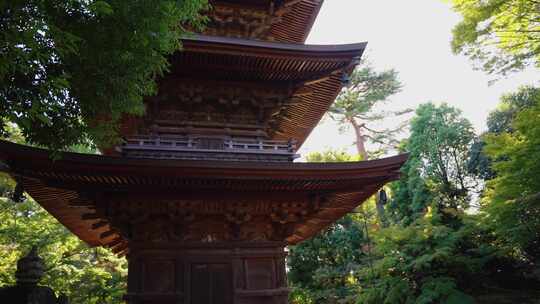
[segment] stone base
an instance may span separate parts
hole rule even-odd
[[[226,244],[212,243],[197,243],[187,244],[153,243],[129,244],[129,257],[128,292],[124,299],[130,304],[177,304],[181,303],[200,304],[284,304],[288,303],[288,292],[286,280],[284,243],[270,242],[231,242]]]

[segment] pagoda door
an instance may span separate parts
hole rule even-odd
[[[233,304],[232,285],[232,272],[229,264],[192,264],[191,275],[191,304]]]

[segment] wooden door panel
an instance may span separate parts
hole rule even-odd
[[[229,264],[201,264],[193,264],[191,268],[191,304],[232,304],[232,272]]]

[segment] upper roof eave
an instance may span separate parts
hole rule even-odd
[[[342,88],[345,75],[349,74],[359,62],[367,43],[360,43],[340,45],[307,45],[258,41],[235,38],[218,37],[202,35],[194,35],[184,39],[183,50],[171,56],[171,67],[169,77],[180,79],[209,79],[216,80],[259,82],[263,84],[271,84],[294,89],[293,96],[297,92],[303,92],[295,101],[283,109],[269,133],[270,139],[277,140],[295,140],[299,147],[332,104]]]
[[[311,57],[315,56],[325,58],[330,60],[334,57],[360,57],[366,49],[367,42],[348,44],[320,45],[313,45],[290,43],[271,42],[245,39],[228,37],[222,37],[194,34],[183,38],[184,51],[195,52],[220,51],[226,54],[240,54],[248,52],[262,56],[272,57],[277,55],[295,57],[302,56]]]

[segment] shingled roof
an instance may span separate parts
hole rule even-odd
[[[286,239],[289,244],[295,244],[312,236],[358,206],[386,183],[399,177],[399,169],[406,160],[407,154],[373,161],[337,163],[279,163],[135,159],[73,153],[62,153],[59,160],[51,160],[51,151],[0,141],[0,169],[6,171],[16,180],[23,184],[24,190],[51,214],[81,239],[92,246],[107,245],[114,240],[124,242],[119,235],[102,236],[109,229],[106,219],[95,213],[95,208],[101,204],[108,204],[115,196],[132,197],[128,203],[160,204],[172,199],[176,202],[195,200],[195,204],[199,204],[201,199],[211,201],[219,207],[240,199],[253,201],[264,200],[266,192],[273,202],[308,201],[310,205],[317,204],[316,212],[297,224]]]

